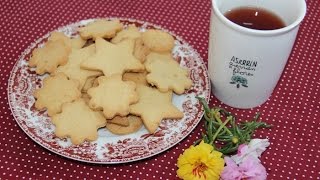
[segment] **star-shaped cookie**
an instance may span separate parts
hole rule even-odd
[[[106,121],[102,114],[91,109],[90,109],[82,99],[79,99],[73,102],[64,104],[62,107],[62,112],[53,116],[52,119],[53,124],[56,126],[55,131],[55,135],[60,138],[64,138],[69,137],[71,138],[71,142],[76,145],[81,143],[86,140],[92,141],[96,140],[98,136],[97,129],[106,126]]]
[[[59,73],[54,76],[51,76],[44,79],[42,88],[35,90],[34,95],[36,99],[35,106],[38,110],[43,110],[41,109],[47,108],[48,114],[50,116],[52,116],[57,113],[61,112],[61,108],[62,104],[67,102],[71,102],[81,96],[81,92],[78,89],[78,85],[79,85],[78,81],[68,79],[67,76],[62,73]]]
[[[185,90],[190,88],[192,85],[192,81],[189,77],[189,75],[188,70],[184,69],[180,67],[179,63],[172,58],[171,55],[165,54],[152,53],[147,56],[147,59],[145,65],[146,69],[149,73],[147,76],[147,80],[151,85],[155,85],[161,92],[166,92],[170,90],[173,90],[176,94],[180,94],[184,93]]]
[[[139,72],[144,70],[144,65],[137,59],[133,56],[134,40],[130,39],[125,40],[120,42],[121,43],[115,44],[111,43],[101,38],[96,38],[96,53],[92,56],[82,62],[81,65],[82,68],[92,70],[98,70],[103,72],[105,76],[110,76],[114,74],[122,74],[127,71]]]
[[[120,74],[116,74],[109,77],[102,76],[98,78],[98,86],[90,88],[87,92],[91,98],[89,102],[89,106],[93,109],[98,110],[103,110],[103,113],[107,119],[111,119],[116,115],[125,116],[129,114],[129,105],[137,102],[139,98],[138,94],[135,89],[136,89],[136,83],[129,81],[122,81],[122,77]]]
[[[137,103],[130,106],[130,113],[141,117],[145,126],[150,133],[154,133],[160,125],[162,119],[168,118],[179,119],[183,117],[183,113],[176,107],[172,103],[172,92],[170,91],[164,93],[159,91],[158,89],[142,85],[137,85],[137,91],[139,95],[139,100]]]
[[[106,20],[100,19],[90,23],[84,27],[79,28],[79,32],[81,37],[84,39],[94,39],[94,40],[98,38],[111,38],[115,36],[118,31],[122,30],[123,26],[119,20],[112,20],[108,21]]]
[[[91,56],[95,53],[95,45],[90,45],[90,46],[80,49],[72,49],[72,51],[69,57],[68,61],[65,65],[58,67],[55,73],[57,73],[61,72],[67,75],[70,79],[74,79],[79,81],[79,89],[81,90],[83,87],[87,79],[90,77],[102,75],[102,72],[90,70],[86,70],[81,68],[80,67],[81,62]]]
[[[36,73],[40,75],[41,75],[47,72],[50,73],[54,72],[59,65],[63,65],[67,62],[69,53],[71,52],[71,48],[67,45],[65,44],[63,40],[58,40],[54,41],[49,41],[43,46],[45,47],[35,49],[32,53],[32,56],[29,61],[29,66],[32,67],[36,67]]]

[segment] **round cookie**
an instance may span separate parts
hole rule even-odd
[[[106,126],[106,127],[111,133],[119,135],[123,135],[132,133],[138,131],[141,127],[143,123],[142,122],[141,118],[136,116],[128,115],[130,116],[124,117],[127,118],[129,121],[129,126],[122,126],[115,124],[111,123],[107,123]]]
[[[141,72],[137,73],[133,72],[127,72],[123,74],[123,80],[126,81],[132,81],[136,83],[137,84],[139,84],[146,85],[147,87],[148,83],[146,77],[147,76],[147,72],[145,71],[146,72]]]
[[[159,52],[169,52],[173,49],[174,45],[174,38],[169,34],[160,30],[150,29],[148,30],[142,34],[142,40],[145,45],[152,51]]]
[[[128,127],[129,125],[129,118],[127,116],[121,117],[123,116],[115,116],[115,117],[111,119],[107,119],[107,123],[115,124],[116,125]]]

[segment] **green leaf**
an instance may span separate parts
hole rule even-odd
[[[204,117],[205,121],[204,124],[205,132],[202,133],[202,138],[194,142],[194,144],[198,144],[202,140],[206,143],[211,144],[216,150],[221,152],[226,155],[236,152],[239,145],[245,143],[250,143],[251,137],[257,129],[262,128],[269,128],[273,126],[264,122],[258,121],[260,116],[260,112],[256,114],[251,121],[237,123],[236,117],[229,112],[222,108],[216,107],[210,108],[208,104],[203,97],[196,97],[200,103],[203,107],[205,112]]]

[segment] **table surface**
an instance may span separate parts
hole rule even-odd
[[[31,0],[22,1],[16,0],[0,0],[0,7],[0,103],[0,178],[13,178],[17,179],[28,178],[61,178],[65,179],[91,177],[89,178],[120,179],[152,179],[176,179],[176,163],[178,156],[198,138],[204,126],[201,122],[190,135],[174,147],[160,154],[147,159],[125,164],[115,165],[98,165],[79,162],[65,158],[50,152],[31,140],[19,127],[13,117],[8,104],[7,93],[7,83],[11,69],[22,52],[33,42],[45,34],[61,26],[84,19],[103,17],[120,17],[137,19],[157,24],[169,30],[182,37],[196,49],[205,61],[207,61],[211,1],[205,0],[194,1],[190,0],[163,0],[155,1],[111,0],[107,1],[91,0],[45,0],[41,1]],[[320,58],[320,18],[320,0],[307,0],[307,14],[302,24],[294,47],[283,74],[277,86],[272,95],[266,103],[254,109],[242,110],[229,107],[218,101],[215,97],[211,97],[211,104],[223,107],[232,112],[242,120],[249,119],[258,111],[262,113],[261,119],[275,126],[270,130],[259,130],[255,137],[269,138],[271,145],[263,155],[262,160],[268,172],[268,179],[320,179],[320,152],[319,148],[320,116],[320,91],[320,72],[319,68]]]

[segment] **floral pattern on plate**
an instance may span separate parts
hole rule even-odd
[[[142,31],[148,28],[152,28],[161,29],[172,34],[175,38],[175,46],[173,51],[173,55],[181,65],[190,71],[190,76],[193,82],[192,88],[182,95],[173,95],[173,104],[181,110],[184,114],[184,118],[180,120],[173,120],[169,119],[163,120],[158,129],[154,134],[149,134],[147,130],[143,127],[136,133],[121,136],[112,134],[104,128],[98,130],[99,137],[96,141],[83,143],[79,145],[72,145],[69,139],[60,139],[54,136],[55,127],[48,116],[46,111],[38,111],[34,106],[35,99],[32,94],[36,88],[40,88],[43,78],[47,75],[41,76],[37,75],[34,70],[29,68],[27,62],[31,55],[33,49],[42,46],[49,36],[50,32],[30,45],[21,55],[14,66],[9,78],[8,87],[8,96],[9,104],[15,119],[18,124],[29,137],[42,146],[51,151],[65,157],[84,162],[104,164],[114,164],[135,161],[150,157],[160,153],[172,147],[186,137],[197,125],[200,121],[203,115],[203,108],[195,97],[198,96],[204,97],[208,102],[210,95],[210,83],[207,72],[206,66],[198,53],[189,45],[184,40],[159,26],[150,23],[132,19],[119,19],[126,25],[135,23]],[[58,28],[57,31],[63,32],[69,36],[77,36],[77,28],[95,20],[94,18],[88,20],[84,20]]]

